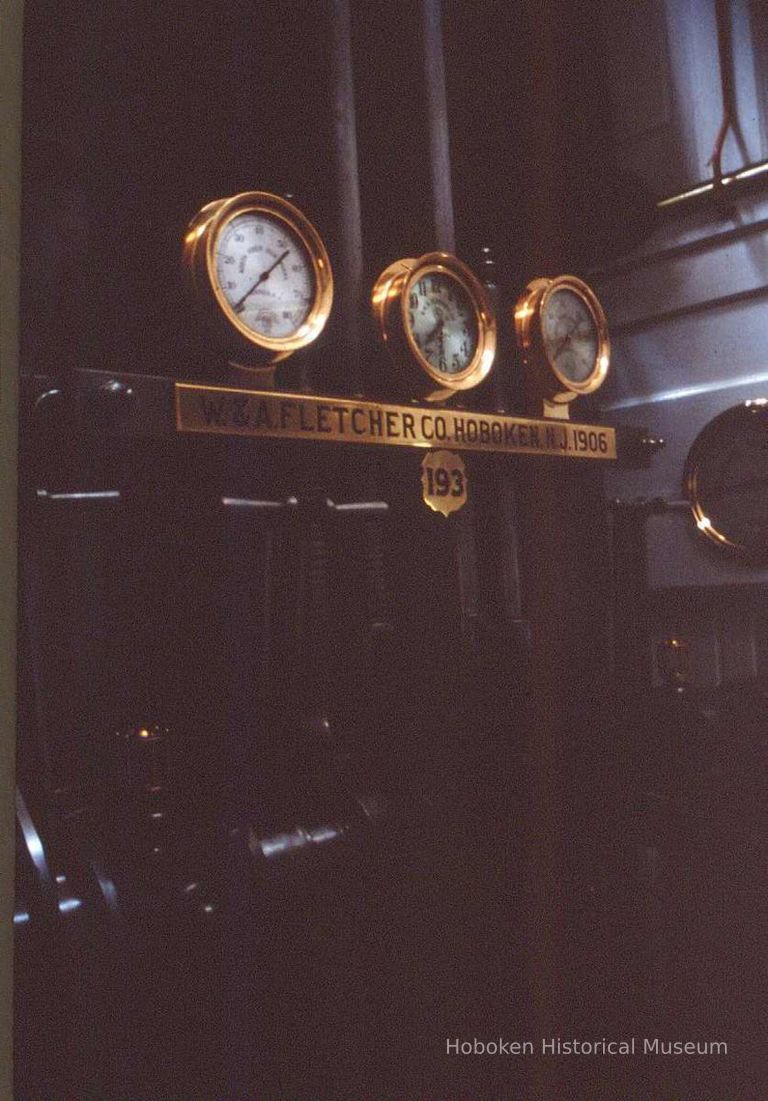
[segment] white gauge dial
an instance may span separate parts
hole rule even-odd
[[[411,285],[408,297],[408,322],[412,338],[421,355],[435,370],[448,375],[458,375],[470,366],[477,350],[478,334],[476,312],[469,296],[457,280],[442,272],[433,272],[424,275]]]
[[[315,281],[311,260],[302,241],[282,220],[254,210],[234,216],[226,223],[216,242],[215,271],[221,292],[241,324],[256,334],[270,338],[281,339],[293,337],[307,320],[315,298]]]
[[[550,363],[568,382],[581,383],[588,379],[594,371],[598,354],[598,336],[596,323],[588,304],[580,295],[569,289],[563,288],[552,292],[544,304],[542,315],[542,331],[545,352]]]

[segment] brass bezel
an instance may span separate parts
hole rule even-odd
[[[191,221],[184,239],[183,258],[197,303],[205,319],[218,335],[231,355],[254,357],[261,363],[276,363],[312,343],[321,333],[329,317],[333,299],[333,277],[329,257],[318,231],[296,205],[281,197],[264,191],[250,191],[208,203]],[[303,245],[310,260],[314,279],[314,299],[306,319],[293,335],[278,338],[255,332],[242,323],[229,304],[220,286],[216,269],[216,250],[221,234],[233,219],[249,212],[259,212],[284,223]]]
[[[496,318],[487,292],[469,267],[452,254],[439,251],[425,254],[419,258],[405,258],[392,263],[379,275],[372,292],[372,308],[383,340],[396,364],[401,370],[403,379],[414,393],[410,395],[433,401],[445,400],[456,392],[473,388],[485,379],[492,368],[496,350]],[[471,361],[463,371],[455,374],[440,372],[422,354],[411,333],[408,315],[408,296],[413,285],[425,276],[434,273],[447,275],[456,281],[470,300],[474,311],[477,331],[477,346]]]
[[[570,402],[577,397],[596,391],[606,379],[610,364],[610,344],[607,324],[601,304],[590,287],[580,279],[571,275],[564,275],[554,278],[539,278],[530,282],[514,307],[514,321],[517,340],[527,363],[535,373],[535,382],[543,399],[557,404]],[[577,295],[586,305],[593,319],[597,335],[597,350],[593,370],[585,380],[578,382],[568,379],[549,358],[544,342],[542,318],[548,302],[553,295],[562,290],[567,290]]]
[[[741,428],[749,423],[748,418],[757,416],[768,420],[768,399],[761,398],[748,400],[730,407],[710,420],[701,430],[690,447],[683,469],[683,489],[690,503],[691,511],[697,530],[707,542],[746,564],[762,566],[768,562],[768,540],[751,546],[737,541],[715,525],[703,502],[699,481],[701,465],[710,453],[722,454],[721,437],[731,440],[736,439]]]

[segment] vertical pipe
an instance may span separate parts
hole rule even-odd
[[[710,161],[713,171],[714,195],[716,200],[722,202],[722,153],[728,131],[733,130],[736,137],[740,137],[735,102],[733,83],[733,56],[730,0],[715,0],[715,11],[717,31],[718,55],[721,83],[722,105],[722,120],[715,141]]]
[[[452,193],[450,153],[444,54],[442,31],[442,0],[422,0],[422,20],[425,84],[434,242],[439,249],[455,252],[455,232]],[[476,546],[471,501],[455,519],[455,556],[459,582],[463,640],[468,650],[475,653],[479,644],[479,602]]]
[[[0,161],[0,186],[4,195],[0,215],[0,237],[2,256],[2,274],[0,281],[0,511],[4,527],[0,548],[0,813],[2,820],[0,827],[0,959],[0,1097],[13,1097],[12,1070],[12,976],[13,942],[12,911],[15,843],[14,808],[16,650],[17,537],[16,528],[17,487],[17,454],[19,269],[21,141],[22,0],[5,0],[0,41],[0,123],[2,127],[2,157]]]
[[[344,359],[354,378],[357,373],[361,350],[361,325],[365,312],[363,298],[363,253],[361,207],[358,162],[352,53],[350,0],[332,0],[331,16],[333,103],[333,127],[339,245],[335,270],[336,296],[342,324],[341,342]]]
[[[423,0],[423,15],[425,96],[427,103],[427,129],[429,144],[429,169],[431,190],[432,230],[437,248],[450,252],[456,251],[456,231],[453,220],[453,197],[451,187],[451,156],[448,129],[448,102],[446,94],[446,59],[442,41],[442,0]],[[475,542],[473,505],[469,502],[456,518],[454,529],[461,607],[461,629],[465,647],[474,654],[479,643],[478,547]]]
[[[438,248],[451,252],[455,252],[455,233],[451,173],[449,135],[441,9],[443,0],[423,0],[422,10],[427,118],[428,128],[434,236]]]

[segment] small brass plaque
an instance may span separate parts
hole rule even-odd
[[[616,459],[616,432],[610,427],[411,405],[402,406],[369,401],[276,392],[269,392],[185,383],[175,383],[176,425],[177,431],[375,445],[433,448],[443,446],[458,450],[553,456],[611,461]]]
[[[424,501],[428,507],[446,517],[464,506],[467,500],[467,473],[460,454],[444,450],[430,451],[424,458],[421,465],[421,477]]]

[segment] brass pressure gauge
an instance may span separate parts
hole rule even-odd
[[[401,387],[411,396],[433,401],[445,400],[455,392],[475,387],[488,375],[493,363],[496,347],[496,321],[487,293],[472,271],[452,254],[434,251],[416,259],[402,259],[388,266],[378,278],[372,292],[373,313],[382,337],[398,370]]]
[[[605,380],[609,368],[610,348],[606,321],[601,305],[590,287],[576,276],[565,275],[552,279],[536,279],[529,284],[515,306],[514,315],[516,338],[524,356],[533,390],[544,402],[545,414],[568,417],[567,404],[577,397],[597,390]]]
[[[209,203],[191,221],[184,239],[183,259],[190,278],[197,305],[228,354],[242,361],[242,365],[276,363],[313,342],[319,336],[330,314],[333,296],[333,279],[328,255],[318,232],[300,210],[285,199],[267,192],[251,191]]]

